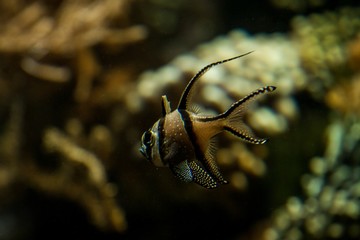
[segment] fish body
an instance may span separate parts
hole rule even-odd
[[[176,110],[171,111],[170,104],[166,96],[162,96],[162,108],[163,116],[148,130],[142,135],[140,151],[143,155],[157,167],[169,167],[176,177],[186,182],[194,182],[206,188],[215,188],[222,184],[226,184],[227,182],[220,172],[215,160],[215,155],[216,149],[213,140],[216,135],[223,131],[227,131],[244,140],[256,144],[262,144],[266,142],[266,139],[257,138],[247,126],[242,121],[247,106],[258,96],[264,93],[273,91],[277,88],[273,86],[261,87],[240,100],[232,104],[228,110],[216,116],[204,116],[198,113],[196,109],[190,105],[194,87],[200,77],[212,67],[241,57],[251,52],[228,59],[209,64],[199,71],[190,81],[186,87],[182,95]]]

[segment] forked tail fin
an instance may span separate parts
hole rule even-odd
[[[225,119],[225,123],[224,130],[225,130],[239,137],[244,140],[254,144],[262,144],[268,140],[266,139],[257,138],[252,132],[249,127],[246,126],[243,121],[243,117],[249,104],[255,100],[257,96],[265,93],[274,91],[277,88],[273,86],[267,86],[258,89],[240,100],[236,102],[225,112],[216,117]]]

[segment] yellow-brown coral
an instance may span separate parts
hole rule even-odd
[[[319,14],[314,14],[309,17],[300,16],[295,18],[293,21],[294,36],[298,44],[303,64],[306,69],[311,75],[313,79],[317,79],[322,81],[322,83],[313,83],[313,87],[319,88],[320,85],[327,87],[333,83],[337,76],[343,75],[344,67],[348,65],[347,44],[355,38],[360,29],[360,20],[359,16],[360,12],[360,8],[343,8],[341,10]]]
[[[332,87],[327,93],[325,97],[326,103],[332,108],[341,113],[346,115],[350,115],[354,114],[358,116],[360,115],[360,75],[356,75],[350,80],[339,83]]]

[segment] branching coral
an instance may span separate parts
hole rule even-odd
[[[5,18],[6,24],[2,26],[1,31],[0,50],[3,52],[14,52],[21,53],[26,52],[35,57],[42,57],[49,54],[62,55],[73,55],[77,50],[89,47],[99,43],[122,45],[143,39],[144,35],[144,29],[138,26],[121,29],[111,28],[111,22],[117,19],[126,19],[129,6],[129,1],[121,0],[107,0],[103,1],[91,0],[81,0],[71,1],[65,0],[60,2],[60,5],[53,12],[51,4],[45,5],[40,2],[34,2],[28,5],[21,5],[16,8],[18,12],[11,16]]]
[[[298,45],[301,58],[305,70],[309,72],[309,76],[314,80],[309,87],[310,90],[315,92],[319,96],[321,91],[324,91],[348,71],[348,54],[347,45],[355,39],[360,29],[359,8],[344,8],[338,11],[328,12],[321,14],[314,14],[306,18],[301,16],[297,17],[293,20],[294,36]]]
[[[132,25],[128,18],[131,2],[127,0],[78,0],[72,1],[64,0],[62,1],[0,1],[1,14],[0,18],[3,23],[0,28],[0,55],[1,67],[0,86],[0,104],[7,107],[2,109],[1,116],[8,119],[1,131],[0,151],[1,157],[0,172],[2,196],[16,184],[31,188],[38,192],[72,200],[82,206],[96,225],[101,229],[123,231],[127,228],[124,213],[118,203],[116,186],[108,181],[104,163],[112,152],[112,140],[108,128],[98,124],[92,126],[88,136],[84,136],[83,132],[76,133],[75,121],[68,120],[66,114],[60,115],[59,121],[67,122],[68,135],[58,128],[48,126],[45,115],[51,118],[57,115],[58,106],[47,107],[55,103],[48,99],[54,92],[54,86],[63,90],[72,85],[75,103],[89,102],[94,85],[94,80],[100,73],[102,66],[96,58],[94,48],[101,45],[105,49],[116,47],[119,53],[125,46],[138,42],[146,37],[145,27],[138,25]],[[39,155],[35,153],[35,148],[41,148],[50,164],[55,164],[55,169],[48,169]],[[79,118],[85,118],[84,112],[76,112],[78,105],[69,105],[68,111],[73,111],[80,126]],[[43,139],[43,147],[37,142],[32,139]],[[5,110],[10,103],[9,113]]]
[[[360,76],[356,75],[349,81],[339,83],[333,86],[328,92],[325,99],[327,104],[332,108],[346,115],[360,115]]]
[[[45,131],[44,136],[44,143],[45,147],[48,151],[53,152],[60,156],[61,162],[59,168],[52,170],[47,170],[38,166],[32,161],[20,161],[20,151],[22,142],[23,114],[23,103],[18,100],[11,105],[9,120],[1,137],[0,146],[1,163],[0,174],[1,183],[0,188],[1,194],[8,192],[16,184],[22,184],[40,191],[50,194],[71,199],[81,205],[87,210],[95,225],[102,229],[122,231],[126,229],[126,223],[123,210],[118,205],[116,198],[116,187],[107,181],[103,163],[92,153],[80,147],[66,135],[55,128],[51,128]]]
[[[90,48],[95,45],[100,44],[110,47],[115,45],[119,48],[144,39],[147,31],[141,26],[118,27],[116,21],[126,22],[130,1],[124,0],[107,0],[103,1],[91,0],[84,0],[68,1],[60,1],[60,6],[55,7],[51,5],[36,1],[30,4],[16,6],[13,15],[4,17],[5,24],[0,29],[0,52],[10,54],[19,54],[22,58],[18,65],[28,74],[37,78],[59,83],[67,82],[72,78],[76,78],[78,83],[75,92],[75,99],[81,102],[88,100],[92,86],[92,82],[97,74],[98,66]],[[75,57],[79,63],[72,68],[65,63]]]
[[[352,75],[342,77],[339,82],[333,85],[326,94],[325,99],[326,103],[333,109],[343,114],[348,115],[355,115],[359,116],[360,112],[360,62],[360,38],[358,35],[354,40],[349,43],[347,48],[349,57],[348,58],[348,67],[352,70]]]
[[[29,180],[38,188],[48,192],[59,195],[63,195],[78,202],[86,208],[90,214],[95,224],[100,227],[106,229],[114,229],[120,231],[125,230],[126,226],[125,218],[122,209],[118,207],[115,197],[116,193],[116,187],[107,181],[106,174],[103,164],[94,154],[80,147],[68,137],[56,129],[52,128],[45,131],[43,142],[47,151],[54,152],[61,157],[61,167],[50,173],[43,173],[37,169],[31,168],[32,172],[29,175]]]
[[[354,134],[354,130],[359,128],[359,122],[353,123],[349,129],[345,129],[342,123],[336,122],[328,126],[327,131],[326,149],[323,157],[313,157],[310,162],[311,173],[307,174],[302,177],[302,184],[305,194],[304,200],[300,197],[290,197],[284,207],[279,209],[274,213],[272,227],[265,231],[264,239],[287,239],[291,240],[300,239],[358,239],[360,235],[359,227],[360,209],[360,172],[358,150],[359,135]]]

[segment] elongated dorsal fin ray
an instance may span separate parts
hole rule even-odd
[[[189,106],[189,101],[190,103],[193,93],[193,88],[198,79],[214,66],[228,62],[247,55],[253,52],[251,51],[244,54],[234,57],[216,62],[210,64],[201,69],[198,73],[193,76],[193,77],[187,85],[181,97],[177,108],[180,109],[185,109],[187,110]]]
[[[162,115],[165,116],[165,115],[170,113],[171,111],[170,102],[168,100],[166,95],[163,95],[162,98]]]

